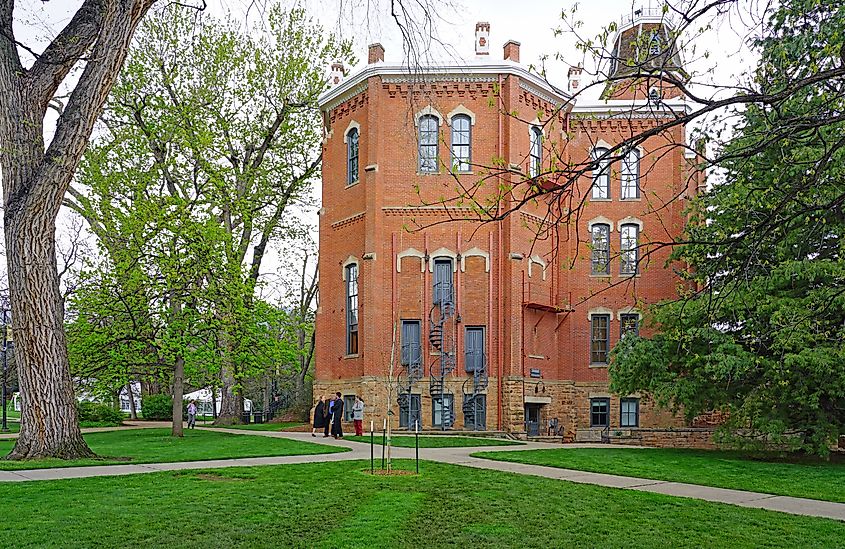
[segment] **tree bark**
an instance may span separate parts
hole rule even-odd
[[[0,4],[0,164],[3,176],[4,219],[10,295],[15,328],[22,406],[20,435],[8,458],[15,459],[55,457],[68,459],[94,456],[81,436],[68,360],[64,326],[64,305],[59,288],[55,243],[55,221],[64,196],[87,144],[94,124],[123,63],[135,28],[154,0],[125,0],[119,1],[85,0],[74,16],[28,70],[22,66],[14,39],[12,1]],[[88,60],[57,124],[50,146],[45,150],[43,136],[43,120],[50,101],[63,80],[85,54]]]
[[[184,358],[180,356],[176,360],[174,366],[173,393],[173,408],[172,431],[172,437],[183,437],[183,392],[184,388],[183,384],[184,374]]]
[[[137,412],[134,400],[134,394],[132,390],[132,382],[131,380],[126,384],[127,392],[129,399],[130,415],[130,419],[137,420]]]

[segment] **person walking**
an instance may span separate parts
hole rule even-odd
[[[365,404],[359,395],[356,395],[354,403],[352,407],[352,414],[355,431],[356,436],[363,436],[363,428],[364,410]]]
[[[331,395],[329,400],[326,402],[324,402],[323,411],[323,427],[324,433],[323,437],[327,439],[330,435],[330,428],[332,420],[332,408],[334,405],[334,395]]]
[[[335,439],[343,438],[342,424],[344,404],[342,398],[341,393],[337,391],[332,410],[332,428],[331,432]]]
[[[314,407],[312,429],[312,437],[316,437],[316,431],[323,428],[326,420],[326,415],[324,412],[325,403],[323,395],[320,395],[318,401]]]
[[[197,412],[197,408],[195,400],[191,400],[188,405],[187,408],[188,419],[187,424],[189,429],[195,428],[196,418]]]

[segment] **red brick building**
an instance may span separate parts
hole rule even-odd
[[[382,46],[370,45],[368,66],[344,79],[336,72],[336,85],[320,99],[325,125],[320,243],[320,306],[318,310],[315,394],[360,394],[369,405],[368,416],[380,423],[389,405],[394,427],[469,429],[547,435],[550,421],[571,439],[593,440],[610,433],[646,440],[668,427],[682,427],[679,419],[657,411],[638,395],[611,395],[608,389],[608,352],[627,330],[639,330],[641,305],[675,296],[679,280],[665,264],[670,250],[656,246],[683,231],[686,200],[697,189],[683,125],[649,137],[630,151],[606,153],[615,145],[687,110],[683,96],[662,83],[618,81],[598,103],[571,100],[580,83],[580,68],[571,68],[567,93],[519,65],[519,42],[506,42],[502,61],[489,59],[489,25],[479,23],[476,34],[477,60],[458,65],[416,68],[385,62]],[[454,198],[471,188],[480,204],[498,203],[504,209],[516,206],[528,182],[547,185],[554,167],[588,164],[597,157],[605,168],[585,172],[566,199],[531,201],[501,220],[479,223],[477,206]],[[648,61],[681,75],[680,62],[663,24],[643,15],[622,25],[616,45],[620,55],[640,55],[644,42],[658,44]],[[625,64],[618,64],[613,74],[622,77]],[[515,192],[498,194],[515,184]]]

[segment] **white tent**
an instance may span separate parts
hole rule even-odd
[[[193,400],[197,401],[198,415],[212,415],[211,400],[211,390],[204,388],[184,395],[183,399],[187,401]],[[222,399],[221,392],[218,389],[215,400],[215,405],[216,413],[220,413]],[[248,412],[252,412],[252,401],[248,399],[244,399],[244,411]]]

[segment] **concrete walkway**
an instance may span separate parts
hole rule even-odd
[[[523,451],[532,449],[602,447],[607,445],[587,444],[572,444],[566,445],[532,442],[519,446],[444,448],[420,448],[420,459],[442,463],[514,473],[600,486],[649,492],[808,516],[845,521],[845,504],[808,499],[664,481],[475,458],[469,454],[484,451]],[[0,482],[81,478],[198,469],[277,465],[304,463],[355,460],[370,460],[369,444],[343,440],[314,438],[307,433],[219,428],[202,428],[211,431],[234,434],[244,434],[317,443],[346,448],[351,451],[333,454],[228,459],[187,462],[79,467],[9,471],[0,471]],[[414,459],[414,448],[393,448],[392,457],[396,459]],[[376,446],[376,460],[380,461],[381,449]],[[141,428],[146,425],[133,425],[133,428]]]

